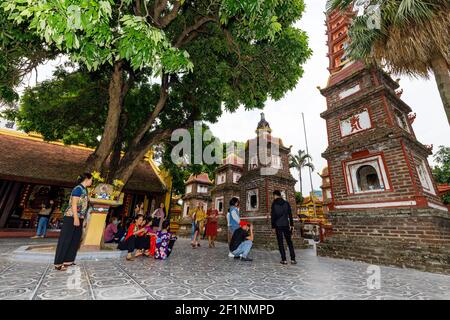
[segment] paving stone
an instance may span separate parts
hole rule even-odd
[[[241,300],[268,299],[291,300],[307,299],[346,300],[361,300],[408,299],[420,300],[439,299],[450,300],[450,276],[390,267],[380,267],[381,289],[370,289],[367,284],[369,264],[315,256],[313,249],[298,250],[298,265],[279,265],[279,252],[255,250],[252,252],[253,262],[241,262],[227,257],[227,247],[223,244],[218,244],[216,249],[210,249],[205,246],[195,250],[191,249],[187,240],[180,239],[175,246],[172,256],[167,261],[159,261],[152,258],[139,258],[132,262],[128,262],[123,259],[115,259],[104,261],[82,261],[76,266],[65,272],[55,271],[51,265],[44,263],[22,263],[18,261],[11,261],[9,253],[0,255],[0,300],[13,299],[31,300],[80,299],[85,300],[116,299],[157,300],[180,299],[220,299]],[[17,247],[36,242],[29,239],[0,239],[0,252],[11,252]],[[44,240],[51,244],[53,240]]]

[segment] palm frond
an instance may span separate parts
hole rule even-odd
[[[391,72],[423,77],[427,77],[430,72],[432,59],[436,56],[442,56],[450,65],[450,5],[448,0],[372,0],[370,4],[379,4],[381,12],[380,30],[367,28],[367,19],[371,18],[366,14],[355,18],[349,30],[350,43],[347,52],[350,58],[367,62],[383,63]],[[336,9],[345,10],[351,1],[343,0],[328,0],[327,9]]]
[[[314,165],[310,162],[309,163],[305,163],[304,167],[308,167],[311,168],[312,171],[316,170],[315,169]]]
[[[331,12],[337,9],[342,10],[344,10],[348,8],[354,1],[355,0],[328,0],[326,6],[326,8],[327,12]]]

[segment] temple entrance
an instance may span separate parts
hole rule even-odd
[[[63,212],[70,196],[71,189],[58,186],[36,184],[36,185],[18,182],[4,180],[0,180],[0,196],[1,200],[0,213],[0,228],[5,228],[26,229],[35,228],[38,220],[38,212],[44,207],[50,207],[50,202],[52,199],[54,208],[50,222],[50,229],[59,229]]]

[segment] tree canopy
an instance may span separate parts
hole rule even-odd
[[[8,19],[8,15],[0,8],[0,23],[2,27],[0,31],[0,104],[6,104],[14,102],[18,100],[19,96],[15,89],[22,81],[23,77],[29,73],[40,64],[46,60],[56,56],[51,47],[47,47],[43,48],[42,42],[38,36],[32,33],[27,31],[25,26],[18,26]]]
[[[241,104],[247,108],[263,108],[266,100],[270,98],[277,100],[294,87],[303,74],[302,66],[311,54],[305,33],[292,25],[301,17],[304,7],[303,0],[204,0],[196,1],[144,0],[102,1],[70,0],[62,1],[5,0],[1,6],[17,26],[39,37],[45,45],[54,47],[57,52],[68,55],[76,71],[65,71],[48,81],[26,91],[18,114],[19,126],[43,133],[48,139],[61,138],[69,142],[82,141],[97,148],[86,166],[90,169],[103,169],[109,156],[114,158],[111,178],[128,179],[135,166],[152,145],[167,139],[175,128],[191,126],[194,120],[217,121],[224,109],[235,111]],[[48,120],[49,115],[56,117],[61,122]],[[65,111],[73,116],[64,118]],[[47,120],[50,128],[43,128]]]

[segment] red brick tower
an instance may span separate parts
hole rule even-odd
[[[240,194],[240,209],[241,219],[251,222],[254,227],[255,236],[254,243],[256,247],[273,249],[277,249],[277,243],[275,235],[271,227],[270,215],[271,213],[271,206],[274,199],[272,191],[279,190],[284,198],[289,202],[294,213],[296,208],[295,193],[295,185],[296,181],[292,176],[289,167],[289,156],[291,148],[284,146],[282,140],[272,135],[272,131],[268,122],[265,118],[263,113],[261,113],[261,119],[258,124],[256,130],[256,137],[247,141],[245,149],[245,163],[243,168],[242,175],[239,180]],[[301,248],[305,246],[304,241],[299,232],[293,233],[293,240],[297,248]],[[299,230],[298,222],[296,220],[296,229]]]
[[[427,159],[432,149],[422,144],[416,139],[412,126],[414,118],[408,105],[402,101],[398,83],[381,69],[366,65],[360,61],[351,61],[346,55],[345,49],[349,40],[347,32],[352,16],[351,10],[346,14],[336,11],[326,17],[329,54],[329,78],[327,87],[321,90],[327,101],[327,110],[320,115],[326,120],[329,146],[322,156],[328,161],[332,198],[329,215],[334,226],[334,236],[318,247],[318,254],[367,261],[367,262],[411,267],[435,271],[450,272],[450,214],[439,198]]]

